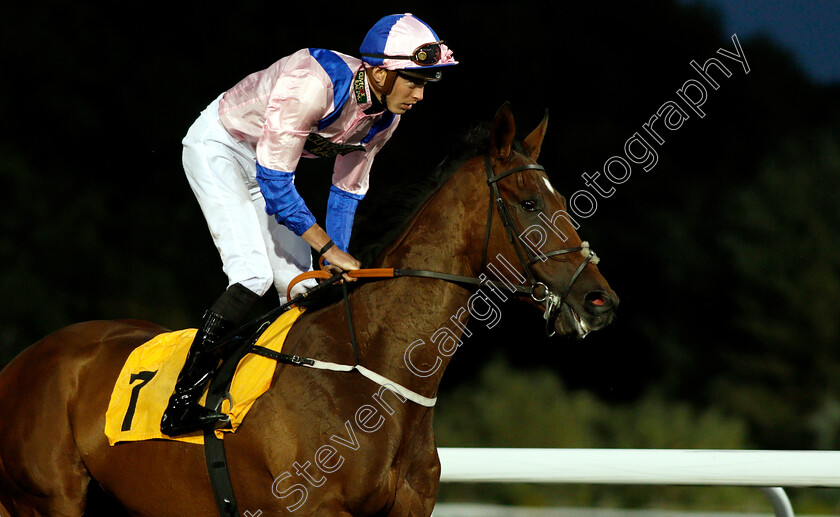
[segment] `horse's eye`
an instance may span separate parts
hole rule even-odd
[[[537,204],[534,200],[530,199],[527,199],[520,202],[520,206],[525,210],[529,212],[532,212],[537,210]]]

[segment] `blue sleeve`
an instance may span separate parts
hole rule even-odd
[[[257,180],[266,203],[266,212],[270,215],[274,215],[279,224],[283,224],[299,237],[314,224],[316,220],[297,191],[294,185],[294,172],[278,171],[264,167],[257,163]]]
[[[328,234],[338,248],[346,252],[348,251],[351,236],[355,213],[360,201],[365,196],[347,192],[333,185],[331,186],[328,200],[326,216],[326,230]]]

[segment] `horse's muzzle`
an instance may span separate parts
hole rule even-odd
[[[567,298],[563,299],[558,295],[550,292],[545,298],[544,303],[545,310],[543,315],[545,322],[545,328],[548,336],[560,335],[581,338],[586,337],[590,332],[601,329],[612,323],[618,303],[618,297],[606,291],[592,291],[584,296],[582,305],[578,305]]]

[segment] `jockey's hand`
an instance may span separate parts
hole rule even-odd
[[[325,268],[333,274],[360,269],[361,263],[356,259],[336,246],[332,246],[323,256],[328,263]],[[356,281],[357,279],[351,277],[345,273],[343,277],[345,281]]]
[[[343,251],[338,246],[332,245],[323,255],[323,259],[330,263],[325,268],[333,274],[360,269],[361,263],[349,254]],[[322,249],[331,239],[324,230],[316,223],[304,232],[301,236],[308,244],[316,250]],[[345,281],[356,281],[344,273],[343,277]]]

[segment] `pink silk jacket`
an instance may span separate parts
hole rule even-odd
[[[303,49],[276,62],[264,70],[251,74],[225,93],[219,103],[220,121],[234,137],[248,142],[256,149],[257,164],[272,171],[294,173],[300,157],[335,157],[332,183],[342,191],[362,197],[368,190],[369,174],[374,157],[395,131],[400,117],[386,110],[375,113],[365,113],[371,106],[372,95],[361,60],[344,54],[322,49]]]

